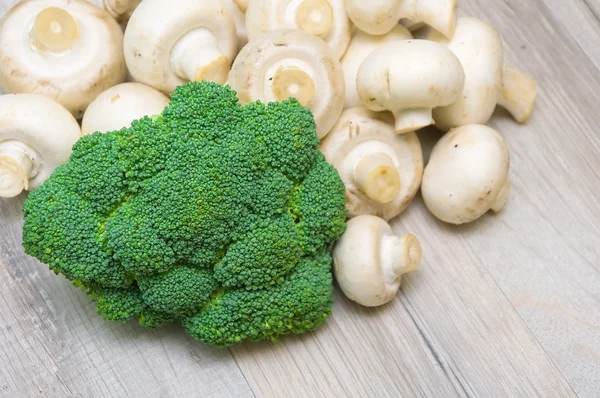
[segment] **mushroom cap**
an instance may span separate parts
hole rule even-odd
[[[14,141],[21,142],[32,149],[28,155],[32,156],[35,174],[29,181],[29,189],[32,190],[42,184],[50,175],[54,169],[68,160],[72,147],[81,136],[81,131],[77,122],[69,111],[53,100],[44,96],[35,94],[6,94],[0,96],[0,143],[7,141]]]
[[[433,115],[437,126],[444,130],[463,125],[472,124],[486,124],[490,119],[497,104],[499,93],[502,87],[503,67],[503,48],[501,36],[487,23],[475,18],[459,18],[454,36],[451,41],[441,40],[459,59],[465,72],[465,82],[462,94],[456,102],[447,106],[436,108]]]
[[[361,101],[358,95],[356,84],[356,79],[360,66],[370,53],[376,49],[388,43],[393,42],[412,39],[412,35],[403,25],[398,25],[385,35],[371,35],[358,29],[354,30],[350,43],[341,61],[342,68],[344,73],[346,87],[345,92],[345,109],[357,107],[362,105]]]
[[[354,217],[365,214],[371,214],[389,220],[401,213],[408,207],[416,195],[421,183],[423,171],[423,160],[422,149],[417,135],[413,132],[401,135],[395,134],[393,123],[389,114],[377,114],[361,107],[345,110],[337,123],[330,133],[323,139],[320,145],[320,150],[325,156],[328,162],[336,168],[346,186],[346,198],[349,217]],[[359,190],[354,181],[354,170],[357,163],[364,154],[373,152],[386,154],[393,160],[400,179],[400,192],[393,200],[385,204],[377,202],[369,198],[366,194]]]
[[[231,62],[235,56],[237,49],[237,39],[234,21],[229,5],[225,1],[203,0],[144,0],[134,11],[128,23],[124,37],[124,50],[125,58],[129,71],[135,80],[153,87],[168,94],[172,92],[177,86],[184,84],[188,81],[178,76],[171,67],[171,52],[178,41],[193,31],[202,29],[207,30],[212,34],[221,53]]]
[[[311,79],[314,84],[315,94],[305,106],[313,112],[319,138],[324,137],[330,130],[336,122],[343,109],[344,92],[345,88],[344,78],[340,63],[332,51],[321,39],[300,30],[283,29],[269,32],[249,42],[238,55],[232,67],[229,79],[232,88],[236,91],[241,103],[245,104],[258,100],[266,103],[278,101],[272,85],[278,72],[283,69],[297,70]]]
[[[392,300],[398,292],[401,282],[401,277],[403,273],[414,271],[419,266],[421,259],[421,248],[417,239],[411,235],[400,238],[395,235],[389,224],[380,218],[369,215],[362,215],[348,221],[346,231],[333,248],[334,274],[339,286],[349,299],[365,306],[377,306],[382,305]]]
[[[474,221],[480,217],[489,210],[502,192],[508,177],[510,163],[509,152],[501,136],[492,128],[482,125],[465,125],[452,130],[443,136],[434,147],[431,153],[429,162],[425,168],[421,190],[424,201],[430,212],[440,220],[454,224],[460,224]]]
[[[297,21],[298,11],[302,3],[309,0],[253,0],[248,3],[248,8],[246,12],[246,23],[249,40],[252,40],[265,33],[273,30],[284,29],[301,29]],[[328,2],[331,7],[333,21],[330,29],[321,37],[333,51],[335,55],[338,59],[342,57],[350,41],[351,33],[351,24],[344,7],[344,0],[320,0]]]
[[[123,34],[119,25],[107,12],[92,4],[82,0],[33,0],[19,3],[9,11],[0,21],[0,57],[4,65],[0,69],[0,88],[9,93],[34,93],[44,95],[57,101],[77,117],[81,116],[88,104],[99,94],[106,89],[125,80],[126,72],[122,46]],[[49,7],[55,7],[66,10],[77,22],[80,37],[69,50],[61,54],[53,54],[38,50],[31,44],[30,31],[38,14]]]
[[[401,18],[411,17],[413,15],[415,0],[345,0],[345,6],[347,14],[357,28],[371,35],[382,35],[387,33],[396,26]]]
[[[169,98],[160,92],[148,86],[138,83],[123,83],[112,87],[100,94],[88,107],[82,120],[82,135],[89,134],[97,131],[104,132],[118,130],[124,127],[129,127],[132,121],[140,119],[145,116],[151,116],[160,114],[169,103]]]
[[[364,61],[359,69],[357,77],[357,87],[362,103],[370,109],[376,111],[390,110],[395,113],[405,109],[420,108],[432,108],[451,104],[458,99],[462,91],[464,83],[464,72],[459,60],[449,49],[440,44],[426,40],[405,40],[389,43],[373,51]]]

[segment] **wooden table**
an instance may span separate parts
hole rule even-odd
[[[500,110],[490,124],[503,134],[511,150],[513,191],[507,209],[497,216],[489,215],[471,225],[455,228],[435,221],[425,209],[420,198],[394,224],[395,230],[417,234],[424,246],[423,268],[405,279],[400,295],[391,304],[377,309],[367,309],[351,304],[337,291],[334,314],[317,333],[282,338],[279,343],[247,343],[228,349],[216,349],[192,340],[177,326],[165,327],[153,333],[142,330],[132,322],[124,325],[105,322],[98,316],[90,299],[37,261],[23,254],[20,242],[22,197],[0,202],[0,395],[8,397],[54,396],[111,397],[301,397],[517,397],[600,396],[600,123],[600,0],[461,0],[462,14],[482,17],[496,26],[506,40],[506,60],[537,77],[539,99],[531,122],[521,127]],[[426,152],[440,135],[432,130],[420,133]],[[15,0],[0,0],[3,9]]]

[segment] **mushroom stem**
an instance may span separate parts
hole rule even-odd
[[[506,109],[518,123],[525,123],[531,115],[534,106],[536,95],[536,84],[534,79],[515,68],[508,66],[504,66],[502,88],[499,97],[498,104]]]
[[[299,68],[290,66],[280,67],[276,72],[271,83],[271,90],[278,101],[283,101],[291,97],[295,98],[304,106],[308,106],[308,105],[315,95],[316,90],[314,81],[311,76]]]
[[[334,18],[334,13],[331,4],[326,0],[304,0],[298,6],[296,14],[296,22],[299,28],[304,31],[323,38],[326,37],[333,26]]]
[[[510,195],[511,185],[508,179],[506,181],[501,190],[497,198],[494,202],[491,207],[491,210],[495,212],[496,213],[500,212],[505,206],[508,201]]]
[[[199,28],[189,32],[177,41],[171,52],[171,56],[170,61],[173,72],[182,78],[191,81],[199,81],[206,80],[222,84],[227,80],[229,69],[229,59],[220,51],[215,36],[207,29]]]
[[[30,40],[32,45],[40,51],[55,53],[63,53],[67,51],[75,45],[79,38],[79,29],[77,21],[71,14],[62,8],[54,7],[48,7],[38,13],[30,32]]]
[[[434,123],[432,112],[432,108],[415,108],[411,109],[405,109],[395,113],[395,130],[396,134],[403,134],[426,127]]]
[[[418,0],[416,6],[416,14],[423,22],[442,34],[447,38],[451,38],[453,35],[456,27],[457,17],[456,8],[457,10],[457,0]]]
[[[379,203],[384,204],[388,203],[395,199],[400,191],[400,178],[395,164],[391,157],[386,154],[378,152],[379,153],[370,153],[362,157],[357,163],[354,172],[354,181],[359,190],[361,191],[371,199]]]
[[[17,141],[5,141],[0,144],[0,197],[10,198],[19,195],[24,189],[28,189],[29,181],[34,175],[35,164],[32,158],[29,154],[28,150],[32,150],[27,145]]]
[[[393,283],[399,280],[402,275],[408,273],[415,271],[419,268],[422,256],[422,249],[419,241],[413,234],[408,234],[400,237],[386,235],[382,236],[381,245],[381,256],[382,266],[384,270],[384,274],[387,283]]]

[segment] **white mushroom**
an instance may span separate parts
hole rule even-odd
[[[425,203],[430,212],[439,219],[447,223],[460,224],[474,221],[491,209],[495,212],[502,211],[509,197],[510,187],[508,177],[510,162],[508,150],[501,136],[493,129],[483,125],[466,125],[454,129],[444,135],[432,150],[429,162],[425,170],[422,185],[422,195]]]
[[[94,132],[105,132],[118,130],[124,127],[129,127],[132,121],[140,119],[145,116],[151,116],[160,114],[169,102],[169,98],[160,92],[148,86],[138,83],[125,83],[112,87],[101,94],[89,105],[82,120],[82,135],[90,134]]]
[[[340,63],[332,51],[323,41],[312,35],[300,30],[285,30],[272,31],[250,41],[238,55],[232,67],[229,80],[232,88],[236,90],[241,103],[245,104],[258,100],[266,103],[286,100],[294,96],[301,104],[311,110],[315,119],[319,138],[324,137],[339,118],[343,108],[344,94],[344,78]]]
[[[416,0],[345,0],[346,13],[357,28],[371,35],[379,35],[386,34],[396,26],[401,18],[414,18],[416,10]]]
[[[6,94],[0,96],[0,197],[13,197],[18,195],[24,190],[33,190],[44,182],[56,167],[66,162],[71,152],[71,148],[81,135],[79,125],[71,113],[61,105],[51,99],[44,96],[33,94]]]
[[[321,143],[320,149],[329,163],[337,169],[346,186],[346,198],[349,217],[365,214],[377,215],[387,220],[394,218],[408,207],[418,191],[422,179],[423,167],[422,149],[418,138],[414,132],[396,136],[394,132],[393,121],[390,114],[378,114],[361,107],[344,111],[337,124]]]
[[[404,40],[402,41],[389,43],[373,51],[360,66],[357,78],[357,87],[360,99],[365,106],[374,111],[390,110],[394,115],[396,133],[401,134],[428,126],[433,123],[432,111],[434,107],[449,105],[458,100],[463,90],[465,76],[460,61],[450,50],[441,44],[425,40]]]
[[[376,49],[388,43],[412,39],[411,33],[401,25],[398,25],[388,33],[384,35],[371,35],[359,30],[355,30],[347,50],[340,62],[344,73],[346,87],[345,92],[345,109],[353,108],[362,105],[356,87],[356,79],[358,72],[360,66],[370,53]]]
[[[475,18],[460,18],[457,27],[454,37],[449,42],[435,32],[429,32],[427,37],[445,44],[458,57],[462,64],[465,72],[465,83],[462,95],[454,104],[434,109],[434,118],[437,126],[444,130],[463,125],[472,124],[486,124],[490,119],[498,103],[506,107],[516,120],[522,123],[528,119],[532,111],[536,94],[535,81],[514,68],[504,68],[503,46],[501,37],[488,23]]]
[[[279,29],[299,29],[323,39],[332,49],[338,59],[342,57],[349,43],[351,34],[351,25],[345,10],[343,0],[251,0],[248,5],[246,13],[246,22],[249,41],[254,39],[266,32]]]
[[[94,5],[82,0],[37,0],[21,2],[11,9],[0,22],[0,58],[3,64],[0,70],[0,88],[9,93],[36,93],[50,97],[64,106],[78,118],[87,106],[97,95],[109,87],[124,81],[126,74],[122,44],[123,36],[120,26],[107,12]]]
[[[208,80],[223,84],[226,80],[230,65],[237,51],[237,36],[230,5],[224,1],[204,0],[144,0],[134,11],[126,28],[124,40],[125,59],[129,70],[134,79],[169,94],[178,86],[190,81]]]
[[[456,23],[457,0],[345,0],[346,10],[351,20],[360,30],[373,35],[379,35],[387,33],[401,21],[415,29],[425,24],[429,25],[447,37],[452,37]]]
[[[413,235],[397,236],[386,222],[378,217],[367,215],[362,215],[348,221],[346,231],[333,249],[334,269],[335,278],[345,295],[351,300],[361,305],[370,307],[379,306],[387,303],[395,297],[400,287],[402,275],[415,271],[419,268],[422,256],[422,250],[419,240]]]
[[[120,23],[125,23],[128,21],[136,7],[139,5],[142,0],[95,0],[98,1],[102,1],[104,9]]]

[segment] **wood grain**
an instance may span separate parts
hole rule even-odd
[[[538,101],[531,122],[520,127],[499,110],[490,124],[503,134],[511,151],[513,192],[507,208],[499,215],[489,215],[469,226],[451,227],[436,221],[428,214],[420,198],[393,224],[396,231],[416,233],[424,247],[423,268],[405,278],[399,298],[382,308],[367,309],[354,305],[337,292],[333,316],[317,332],[298,336],[286,336],[279,342],[244,343],[227,351],[210,348],[190,339],[176,325],[149,333],[132,324],[113,324],[101,320],[89,298],[23,252],[20,245],[22,197],[10,200],[0,199],[0,396],[171,397],[189,396],[226,397],[569,397],[597,397],[600,386],[600,201],[596,195],[600,188],[600,125],[598,121],[600,82],[600,0],[507,0],[501,1],[461,0],[461,14],[481,17],[494,25],[504,37],[507,62],[534,75],[538,83]],[[440,136],[433,128],[420,133],[426,153]],[[0,0],[0,16],[16,0]]]

